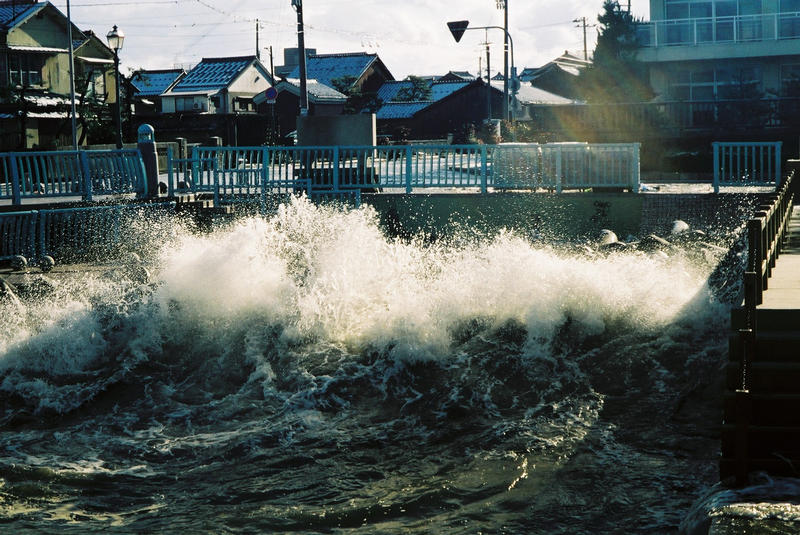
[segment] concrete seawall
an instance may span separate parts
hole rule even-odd
[[[439,194],[419,195],[370,194],[362,196],[362,202],[375,208],[384,224],[390,231],[399,235],[423,234],[437,236],[445,234],[457,226],[466,224],[478,231],[490,231],[502,228],[514,229],[525,235],[539,235],[547,238],[571,240],[595,237],[599,229],[612,229],[620,238],[668,232],[674,220],[680,219],[687,222],[691,227],[706,230],[733,230],[747,220],[766,193],[752,193],[699,194],[669,193],[638,194],[622,193],[573,193],[556,195],[523,193],[497,193],[489,195]]]

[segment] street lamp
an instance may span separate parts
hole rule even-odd
[[[514,63],[513,41],[510,34],[505,27],[497,26],[468,27],[470,21],[463,20],[461,21],[455,21],[447,22],[447,25],[456,42],[459,42],[465,31],[470,30],[479,30],[498,29],[503,31],[510,46],[511,60],[511,73],[512,81],[511,86],[515,93],[517,88],[516,81],[516,71]],[[504,112],[507,112],[508,108],[509,96],[508,97],[509,83],[504,84],[504,97],[505,101]],[[488,83],[491,85],[491,73],[489,73]],[[506,72],[505,77],[508,82],[508,73]],[[508,116],[506,113],[505,117],[507,120]]]
[[[122,139],[121,116],[120,87],[119,58],[118,51],[122,49],[125,36],[123,32],[119,30],[115,24],[112,30],[106,35],[109,47],[113,50],[114,54],[115,76],[116,115],[115,121],[116,125],[117,143],[116,143],[118,150],[123,147]]]

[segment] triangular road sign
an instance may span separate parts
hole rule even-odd
[[[447,22],[448,27],[456,42],[459,42],[464,33],[469,25],[469,21],[465,20],[460,21],[455,21]]]

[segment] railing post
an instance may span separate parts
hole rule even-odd
[[[8,156],[10,163],[12,178],[11,176],[12,194],[12,204],[17,205],[21,205],[21,184],[19,170],[18,168],[17,155],[13,153]]]
[[[332,165],[333,167],[332,172],[333,190],[338,192],[339,188],[339,169],[340,161],[339,163],[340,154],[338,145],[333,147],[333,160]]]
[[[406,193],[408,194],[412,193],[412,148],[409,144],[406,147],[406,152],[405,156],[406,160],[406,177],[405,175]]]
[[[481,145],[481,164],[482,168],[481,177],[481,184],[480,189],[482,194],[486,194],[488,190],[488,150],[486,145]]]
[[[633,177],[632,178],[633,182],[631,192],[638,192],[641,182],[641,176],[640,147],[641,143],[633,143],[633,152],[632,163],[633,167],[632,172]]]
[[[215,208],[220,206],[219,177],[219,172],[217,163],[218,159],[215,159],[213,166],[213,202]]]
[[[712,142],[713,150],[713,161],[714,169],[713,180],[713,184],[714,194],[719,193],[720,173],[720,156],[719,151],[720,147],[718,142]]]
[[[192,164],[191,173],[192,183],[189,191],[196,191],[197,187],[199,184],[200,164],[199,155],[199,147],[195,145],[192,149],[192,153],[191,157],[192,159],[191,166]]]
[[[266,215],[267,186],[269,179],[269,167],[271,164],[271,151],[269,147],[264,147],[262,150],[262,165],[261,180],[260,203],[260,209],[261,215]]]
[[[556,192],[561,194],[562,190],[562,147],[558,146],[556,150]]]
[[[776,189],[780,186],[781,173],[781,156],[782,142],[777,142],[775,149],[775,173],[774,171]]]
[[[167,181],[168,195],[169,199],[174,197],[174,161],[172,147],[168,145],[167,152],[167,162],[168,176]]]
[[[79,158],[81,171],[83,176],[83,200],[92,201],[92,191],[93,187],[88,154],[86,151],[78,151],[77,155]]]

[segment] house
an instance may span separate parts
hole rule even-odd
[[[308,54],[306,70],[309,111],[310,115],[330,115],[356,111],[346,109],[349,99],[357,95],[363,103],[371,102],[375,108],[375,96],[379,88],[387,81],[395,80],[392,75],[377,55],[361,52],[353,53],[319,54]],[[278,95],[274,103],[279,136],[283,137],[295,130],[296,119],[300,112],[299,97],[299,66],[295,66],[285,79],[276,85]],[[266,111],[266,99],[260,96],[258,100],[261,111]]]
[[[256,56],[205,58],[164,92],[160,94],[162,114],[214,114],[255,113],[254,96],[270,87],[273,81],[268,71]]]
[[[591,63],[591,61],[584,60],[565,51],[562,55],[542,66],[537,68],[525,68],[519,76],[523,86],[528,85],[541,90],[570,99],[576,99],[581,97],[580,84],[580,76]]]
[[[362,92],[376,92],[387,81],[395,79],[377,55],[363,52],[350,53],[324,54],[309,55],[306,68],[306,76],[308,80],[315,80],[319,83],[337,90],[341,92],[345,92],[356,89]],[[287,78],[300,79],[299,67],[295,67]]]
[[[477,77],[466,71],[454,71],[450,70],[447,74],[437,77],[436,76],[436,81],[442,82],[453,81],[473,81]]]
[[[752,126],[790,126],[784,121],[797,117],[796,103],[786,101],[800,96],[800,2],[794,0],[650,0],[651,21],[638,25],[638,36],[641,47],[636,58],[648,66],[650,83],[660,101],[682,104],[683,121],[680,126],[686,128],[716,128],[728,132],[733,128],[747,128],[752,132]],[[789,103],[795,110],[785,110]]]
[[[262,92],[254,97],[257,113],[274,116],[275,120],[274,127],[279,137],[284,138],[296,129],[296,120],[299,109],[300,80],[296,79],[284,79],[275,85],[277,96],[271,101],[267,96],[267,91]],[[306,84],[310,115],[321,116],[342,115],[347,100],[347,96],[334,89],[311,78]]]
[[[425,100],[402,100],[404,91],[407,95],[413,83],[409,80],[388,82],[379,90],[378,95],[381,106],[376,114],[379,134],[390,137],[396,140],[444,138],[451,134],[457,137],[472,125],[478,125],[487,118],[487,102],[491,97],[493,117],[498,118],[502,116],[503,89],[501,81],[498,89],[493,83],[491,93],[487,92],[486,83],[480,79],[470,81],[449,81],[432,83],[430,97]]]
[[[33,147],[66,146],[71,144],[70,116],[68,112],[70,99],[69,54],[68,18],[51,3],[32,0],[0,0],[0,95],[0,147],[4,150]],[[114,102],[115,84],[113,53],[92,31],[83,32],[73,25],[72,30],[76,97],[79,102],[78,116],[89,105],[104,107]]]
[[[167,69],[165,70],[140,70],[133,73],[130,79],[130,86],[132,90],[131,98],[135,115],[139,116],[154,115],[159,114],[162,108],[161,95],[169,91],[186,75],[186,71],[182,69]]]

